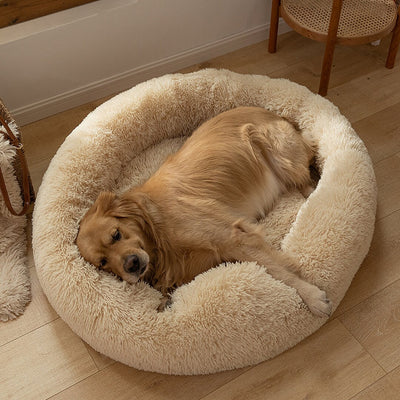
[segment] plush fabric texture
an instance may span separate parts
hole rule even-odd
[[[24,312],[26,305],[30,302],[31,296],[30,278],[26,255],[27,251],[26,232],[25,232],[27,220],[26,216],[14,216],[8,211],[0,191],[0,228],[1,232],[0,239],[0,321],[5,322],[14,319],[19,316]],[[1,131],[5,128],[0,125],[0,165],[7,187],[11,202],[16,206],[20,203],[22,207],[21,196],[21,190],[16,176],[13,162],[16,156],[15,149],[5,137]],[[17,128],[15,124],[10,124],[10,128],[16,136],[19,136]]]
[[[171,374],[203,374],[252,365],[272,357],[293,346],[323,325],[327,321],[311,314],[293,288],[273,279],[264,268],[250,262],[221,265],[198,276],[194,281],[177,289],[174,294],[172,307],[161,313],[155,312],[162,295],[144,283],[131,286],[104,272],[100,272],[82,259],[75,244],[80,219],[102,190],[122,191],[147,179],[168,154],[177,150],[187,136],[202,122],[228,109],[245,105],[264,107],[294,122],[304,135],[313,140],[317,147],[321,178],[316,189],[306,201],[298,192],[289,193],[282,198],[265,220],[268,241],[300,260],[302,276],[327,291],[335,309],[343,297],[369,248],[373,232],[376,208],[376,184],[372,164],[365,147],[348,122],[333,104],[303,87],[285,80],[210,69],[185,75],[176,74],[150,80],[109,100],[94,111],[68,136],[49,166],[38,194],[33,220],[33,248],[39,279],[50,302],[59,314],[77,334],[98,351],[114,359],[139,369]]]

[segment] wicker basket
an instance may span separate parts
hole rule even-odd
[[[22,151],[22,153],[19,157],[15,156],[13,162],[13,166],[15,173],[21,192],[21,197],[22,203],[29,203],[23,213],[26,214],[32,211],[32,206],[35,200],[35,194],[32,183],[31,179],[25,158]],[[8,110],[0,98],[0,116],[12,131],[15,137],[22,143],[22,139],[21,134],[17,125]],[[24,173],[26,176],[29,183],[29,199],[26,199],[24,193]],[[5,134],[7,130],[0,121],[0,133]],[[19,209],[21,205],[12,205],[12,209]],[[7,182],[5,182],[6,188],[7,186]],[[13,213],[13,211],[9,209],[10,212]]]

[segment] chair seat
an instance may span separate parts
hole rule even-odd
[[[381,38],[390,33],[393,29],[396,23],[397,13],[397,7],[394,0],[343,0],[343,4],[339,24],[337,39],[337,43],[352,45],[368,43]],[[326,41],[332,7],[333,0],[281,0],[281,5],[280,9],[282,17],[293,29],[303,35],[315,40],[322,41]]]

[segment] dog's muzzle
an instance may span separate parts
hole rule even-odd
[[[127,256],[124,261],[124,266],[123,264],[124,271],[130,274],[136,274],[141,275],[145,270],[147,265],[147,261],[143,260],[142,258],[135,254],[133,254]]]

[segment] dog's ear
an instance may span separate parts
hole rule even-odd
[[[150,202],[145,194],[139,192],[135,192],[114,198],[111,203],[112,203],[111,215],[117,218],[129,218],[136,217],[144,218],[148,217],[148,213],[150,210]]]
[[[105,214],[110,211],[113,210],[116,205],[117,201],[117,197],[114,193],[110,192],[101,192],[97,198],[92,208],[94,213]]]
[[[138,191],[135,191],[116,198],[113,204],[113,208],[111,212],[111,216],[118,218],[125,218],[134,219],[145,233],[156,242],[158,242],[156,224],[160,227],[160,214],[156,205],[146,194]]]
[[[77,239],[81,231],[82,226],[94,217],[101,215],[103,215],[113,208],[113,205],[118,197],[114,193],[108,192],[101,192],[98,196],[94,203],[82,218],[79,225]],[[74,242],[76,243],[77,238]]]

